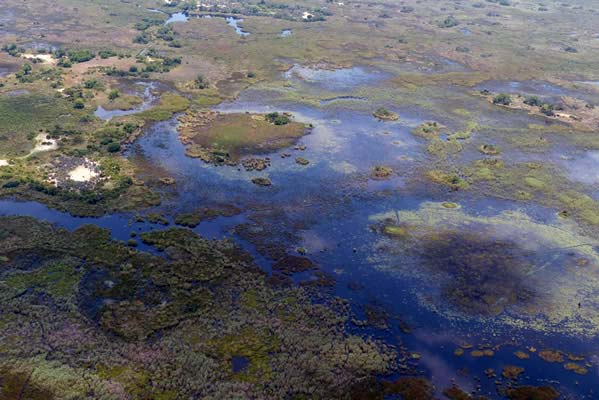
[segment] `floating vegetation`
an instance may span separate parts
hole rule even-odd
[[[426,121],[411,131],[414,135],[429,139],[437,138],[441,134],[441,130],[445,128],[444,126],[434,121]]]
[[[384,245],[387,255],[382,255],[381,263],[393,265],[393,256],[402,254],[403,265],[388,267],[393,272],[417,277],[427,284],[423,292],[417,294],[422,304],[448,316],[460,318],[493,318],[495,322],[574,334],[590,335],[596,332],[597,304],[589,294],[599,278],[598,257],[593,248],[595,240],[577,235],[561,227],[536,223],[523,213],[509,212],[486,218],[470,216],[461,209],[448,209],[437,203],[424,203],[418,211],[401,211],[372,217],[381,227],[381,231],[391,242]],[[516,232],[535,239],[525,244],[516,242],[512,239]],[[585,260],[584,274],[578,274],[580,260]],[[550,359],[553,353],[544,351],[538,355]],[[573,272],[565,276],[562,272],[563,267]],[[570,298],[576,292],[577,301],[564,301]]]
[[[233,206],[223,205],[225,206],[206,207],[190,212],[181,213],[176,215],[174,220],[175,224],[187,227],[193,228],[200,224],[202,221],[211,220],[220,216],[225,216],[227,217],[237,215],[242,211]]]
[[[522,387],[510,388],[506,390],[506,396],[511,400],[528,400],[532,399],[537,400],[556,400],[561,395],[555,389],[549,386],[536,387],[530,386],[520,386]]]
[[[390,111],[385,108],[382,107],[377,109],[377,110],[373,112],[373,116],[382,121],[395,121],[399,120],[399,116],[396,112]]]
[[[480,152],[487,155],[496,155],[500,154],[500,150],[497,146],[486,144],[484,144],[479,147]]]
[[[390,178],[393,174],[393,169],[389,167],[385,166],[375,166],[370,176],[374,179],[382,180]]]
[[[272,182],[269,178],[265,177],[255,177],[251,179],[251,181],[252,183],[258,186],[271,186],[272,184]]]

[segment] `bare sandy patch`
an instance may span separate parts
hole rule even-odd
[[[57,63],[57,60],[53,58],[51,54],[35,54],[25,53],[21,55],[23,56],[21,57],[31,60],[38,58],[37,59],[41,60],[43,64],[47,64],[54,65]]]
[[[36,136],[36,144],[29,154],[29,156],[39,152],[49,151],[58,149],[58,145],[57,140],[53,139],[48,139],[45,134],[40,134]]]
[[[97,172],[88,167],[84,165],[80,165],[75,168],[68,173],[69,179],[75,182],[88,182],[99,175]]]

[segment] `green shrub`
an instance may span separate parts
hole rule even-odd
[[[85,107],[85,103],[83,99],[81,98],[79,98],[74,101],[73,106],[76,109],[82,109]]]
[[[110,143],[106,146],[106,150],[110,153],[115,153],[120,151],[121,147],[119,143],[116,143],[112,142],[114,143]]]
[[[496,104],[502,105],[506,105],[506,106],[511,104],[512,100],[510,96],[510,95],[504,93],[500,93],[493,98],[493,103]]]
[[[454,17],[453,16],[449,16],[444,20],[442,21],[438,24],[440,28],[450,28],[459,25],[459,21]]]
[[[108,99],[112,101],[119,97],[120,97],[120,92],[118,90],[114,89],[110,91],[108,95]]]
[[[199,74],[196,78],[194,82],[195,83],[195,87],[199,89],[205,89],[209,87],[209,83],[208,82],[204,77],[203,75]]]
[[[290,121],[289,117],[283,114],[279,114],[278,112],[274,112],[267,114],[265,117],[267,121],[276,125],[285,125],[289,123]]]
[[[540,107],[543,103],[539,98],[538,96],[527,96],[524,101],[524,104],[526,104],[530,106],[536,106]]]
[[[546,103],[544,103],[540,108],[541,113],[548,116],[554,116],[554,106],[550,104]]]
[[[79,63],[88,61],[94,58],[95,57],[95,53],[88,49],[82,49],[80,50],[68,50],[67,54],[71,62],[75,63]]]

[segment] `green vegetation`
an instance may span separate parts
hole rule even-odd
[[[118,90],[114,89],[110,91],[108,95],[108,99],[112,101],[120,97],[120,92]]]
[[[67,53],[66,53],[69,59],[72,63],[79,63],[88,61],[94,58],[95,57],[95,53],[88,49],[82,49],[78,50],[68,50]]]
[[[209,87],[209,83],[205,78],[203,75],[199,74],[195,79],[194,83],[196,88],[199,89],[205,89]]]
[[[159,104],[151,109],[135,115],[137,117],[144,120],[161,121],[171,118],[174,113],[185,111],[190,106],[190,101],[186,98],[176,94],[166,93],[161,96]]]
[[[453,16],[449,16],[446,18],[438,24],[440,28],[451,28],[456,26],[459,25],[459,21]]]
[[[0,142],[0,155],[23,155],[28,153],[34,145],[33,140],[39,131],[58,125],[69,128],[75,127],[81,117],[86,114],[78,110],[74,110],[69,100],[41,94],[24,94],[16,96],[0,96]]]
[[[493,97],[493,103],[496,104],[500,105],[504,105],[506,106],[511,104],[512,100],[510,95],[504,93],[500,93]]]
[[[271,112],[273,113],[266,114],[265,117],[266,120],[276,125],[285,125],[291,122],[291,120],[288,115],[284,114],[281,114],[277,112]]]
[[[278,114],[269,116],[246,114],[199,114],[189,113],[181,119],[182,123],[179,128],[180,136],[184,143],[188,143],[187,154],[192,157],[197,157],[207,162],[221,163],[230,162],[236,163],[243,155],[269,152],[289,146],[307,132],[303,124],[290,121],[289,117]]]
[[[376,111],[373,112],[373,115],[380,120],[385,121],[394,121],[399,119],[399,115],[397,113],[390,111],[383,107],[379,107]]]

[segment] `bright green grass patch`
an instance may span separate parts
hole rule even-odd
[[[144,120],[157,121],[161,121],[168,120],[175,113],[185,111],[190,106],[190,102],[187,98],[171,93],[167,93],[162,96],[159,105],[151,109],[138,114],[136,115]]]
[[[128,95],[123,95],[101,106],[106,110],[131,110],[143,103],[142,99],[136,96]]]

